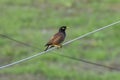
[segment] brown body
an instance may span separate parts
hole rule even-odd
[[[48,45],[58,45],[64,41],[65,35],[63,33],[59,33],[59,32],[55,34],[50,40],[47,44]]]
[[[58,47],[58,48],[62,47],[61,44],[64,40],[66,36],[65,29],[66,31],[66,26],[61,27],[59,30],[60,31],[56,33],[49,41],[45,46],[47,46],[47,49],[46,47],[45,51],[49,48],[54,47]]]

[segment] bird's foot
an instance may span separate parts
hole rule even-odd
[[[58,48],[56,49],[62,48],[62,45],[55,45],[54,46]]]

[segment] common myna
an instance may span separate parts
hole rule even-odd
[[[46,46],[46,47],[45,51],[49,49],[50,48],[54,47],[61,48],[63,46],[61,44],[64,40],[66,36],[66,32],[64,31],[68,28],[65,26],[61,26],[63,27],[60,27],[58,32],[53,36],[45,46]]]

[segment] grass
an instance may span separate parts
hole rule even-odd
[[[15,0],[17,1],[11,0],[12,1],[6,0],[0,0],[0,32],[16,39],[30,44],[40,48],[40,50],[36,50],[31,48],[26,47],[22,45],[0,37],[0,49],[1,53],[0,60],[0,64],[1,66],[8,63],[16,61],[28,56],[35,54],[44,50],[44,45],[48,40],[57,30],[61,25],[66,25],[70,27],[67,31],[67,36],[66,41],[70,40],[88,32],[107,25],[119,20],[119,16],[120,12],[119,7],[119,0],[99,0],[101,1],[94,0],[90,1],[86,0],[65,0],[67,1],[62,0],[58,1],[54,0],[52,1],[38,0]],[[100,63],[116,67],[120,67],[119,60],[120,51],[119,48],[120,43],[119,41],[120,37],[119,32],[120,28],[118,23],[117,25],[96,33],[77,41],[72,43],[67,46],[63,46],[63,48],[58,50],[53,51],[41,56],[39,56],[33,59],[17,65],[1,70],[0,69],[0,73],[1,79],[6,80],[13,79],[21,80],[21,78],[24,80],[39,80],[40,77],[43,80],[81,80],[114,80],[112,79],[119,80],[120,73],[116,71],[112,71],[107,69],[79,62],[69,59],[58,56],[59,53],[79,58],[84,58],[91,61]],[[28,75],[29,77],[25,76]]]

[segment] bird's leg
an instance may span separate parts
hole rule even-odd
[[[61,47],[58,48],[62,48],[62,47],[61,43],[59,46]]]
[[[62,45],[53,45],[59,49],[60,48],[62,48]]]
[[[48,48],[51,48],[55,46],[52,45]]]

